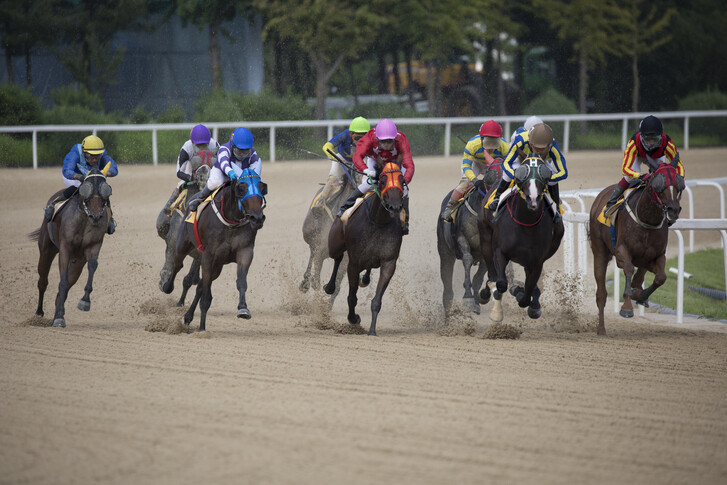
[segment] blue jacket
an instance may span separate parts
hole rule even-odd
[[[332,138],[324,145],[323,150],[326,155],[331,158],[326,149],[333,151],[334,147],[340,155],[349,162],[352,162],[352,153],[353,141],[350,135],[349,129],[345,129],[345,130],[336,135]]]
[[[75,174],[79,174],[85,176],[92,168],[96,167],[102,170],[109,162],[111,165],[106,177],[115,177],[118,173],[118,168],[116,163],[104,150],[99,159],[97,165],[89,165],[84,157],[81,143],[73,146],[69,153],[64,158],[62,173],[66,179],[73,179]]]

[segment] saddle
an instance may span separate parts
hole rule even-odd
[[[598,222],[608,227],[611,227],[615,225],[617,215],[619,212],[621,207],[635,194],[637,190],[643,186],[643,184],[638,184],[625,190],[623,194],[611,208],[610,208],[606,214],[605,204],[597,218]]]
[[[474,217],[478,215],[474,208],[473,208],[467,203],[467,199],[470,193],[474,190],[476,190],[476,186],[472,186],[467,189],[460,199],[456,201],[450,216],[450,220],[446,221],[448,223],[454,224],[458,216],[459,210],[462,206],[466,207]]]
[[[56,215],[64,205],[72,199],[73,198],[71,198],[58,202],[53,201],[53,215],[50,217],[52,222]]]
[[[185,220],[185,222],[191,223],[195,223],[196,218],[197,214],[200,214],[210,203],[214,198],[217,193],[225,186],[225,183],[212,192],[208,197],[199,204],[196,211],[190,211]],[[216,212],[216,208],[213,204],[213,206]]]
[[[183,216],[185,212],[187,199],[188,189],[183,189],[185,190],[180,190],[179,194],[173,203],[169,206],[170,213],[174,212],[178,212],[179,214]]]
[[[364,196],[357,199],[353,206],[345,211],[344,212],[341,217],[341,220],[345,228],[348,221],[351,216],[363,203],[365,199],[373,195],[375,191],[368,191]],[[403,208],[400,212],[400,222],[402,227],[404,227],[406,218],[406,212]]]

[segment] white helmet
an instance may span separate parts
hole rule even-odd
[[[542,124],[543,120],[536,116],[530,116],[525,121],[523,126],[525,130],[529,132],[531,128],[537,124]]]

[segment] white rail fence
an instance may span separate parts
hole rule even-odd
[[[26,126],[0,126],[0,133],[32,133],[33,161],[33,168],[38,168],[38,151],[37,134],[43,132],[88,132],[93,133],[113,131],[149,131],[151,135],[150,145],[154,166],[158,163],[157,133],[161,131],[176,130],[191,130],[195,123],[175,123],[173,124],[131,124],[109,125],[48,125]],[[312,127],[327,127],[327,140],[332,137],[336,128],[340,129],[348,126],[350,120],[338,119],[334,120],[286,121],[257,121],[215,122],[205,123],[212,131],[214,137],[218,139],[219,129],[231,129],[243,126],[253,129],[269,129],[269,161],[276,162],[276,133],[278,129]],[[562,151],[569,152],[571,133],[571,122],[622,121],[622,137],[621,150],[625,149],[627,143],[634,130],[634,124],[628,122],[639,120],[652,113],[607,113],[602,114],[568,115],[542,115],[542,119],[547,122],[564,122],[564,136],[559,144]],[[485,117],[460,117],[458,118],[398,118],[394,120],[399,126],[416,125],[444,125],[444,156],[450,156],[451,133],[453,125],[480,124]],[[690,119],[699,118],[727,117],[727,110],[714,110],[710,111],[676,111],[655,113],[662,119],[683,119],[684,149],[689,149],[689,129]],[[502,124],[504,129],[503,135],[506,137],[525,120],[520,116],[499,116],[493,118]],[[373,125],[378,119],[371,119]]]
[[[723,185],[727,185],[727,177],[686,181],[686,191],[689,202],[689,213],[687,217],[682,216],[670,229],[676,235],[678,243],[677,296],[676,323],[683,323],[684,269],[684,256],[685,252],[683,231],[689,231],[689,252],[694,252],[694,230],[713,230],[720,231],[724,256],[725,284],[727,289],[727,220],[725,212],[725,197]],[[564,214],[565,232],[563,240],[564,272],[573,275],[577,273],[585,277],[589,272],[588,256],[590,249],[587,239],[590,203],[586,205],[585,198],[594,199],[602,189],[561,191],[561,200],[566,210]],[[718,189],[720,200],[720,219],[698,219],[694,217],[693,189],[701,187],[712,187]],[[615,312],[619,312],[620,304],[620,270],[614,260],[612,265],[614,277],[613,307]],[[580,212],[575,212],[567,199],[575,201]],[[639,306],[640,315],[643,315],[643,307]]]

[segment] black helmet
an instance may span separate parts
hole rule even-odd
[[[661,121],[657,117],[650,115],[645,118],[640,122],[639,127],[639,132],[643,135],[663,135],[663,126]]]

